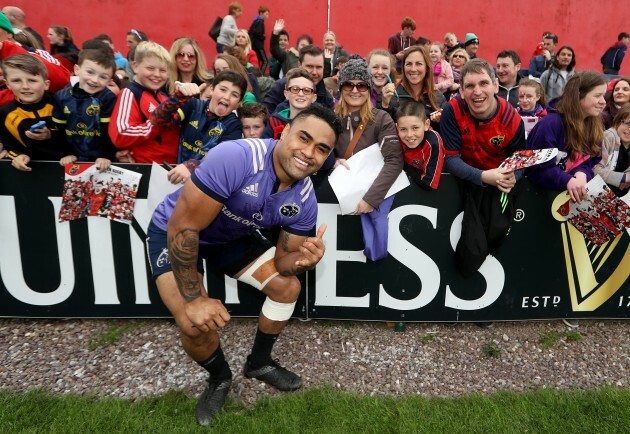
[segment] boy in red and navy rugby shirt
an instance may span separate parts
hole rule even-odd
[[[423,106],[415,102],[408,102],[401,106],[396,115],[397,120],[396,124],[403,152],[404,169],[413,181],[425,190],[437,189],[441,175],[444,157],[444,149],[440,135],[430,128],[430,120],[426,119],[426,114]]]

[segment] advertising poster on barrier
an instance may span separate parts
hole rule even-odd
[[[388,254],[383,260],[373,261],[366,257],[360,215],[343,215],[325,172],[312,177],[318,200],[317,226],[328,224],[323,238],[327,251],[316,268],[300,276],[302,288],[294,313],[294,318],[421,322],[542,320],[564,318],[630,318],[630,228],[601,245],[594,245],[568,221],[569,207],[567,193],[541,189],[524,179],[518,199],[515,219],[506,242],[488,258],[475,275],[468,278],[458,275],[453,253],[461,233],[462,210],[458,180],[444,173],[437,192],[426,192],[414,183],[397,193],[387,220]],[[149,206],[151,165],[123,164],[124,168],[141,174],[131,226],[105,218],[82,218],[68,222],[59,222],[65,173],[56,162],[32,162],[32,172],[16,171],[8,160],[0,163],[0,317],[64,318],[81,317],[118,318],[169,317],[153,281],[146,253],[147,230],[153,208]],[[204,284],[211,296],[222,300],[233,316],[258,316],[266,294],[217,272],[207,263]]]
[[[62,197],[62,203],[59,215],[59,222],[75,220],[91,216],[97,216],[128,224],[132,221],[136,197],[142,174],[118,167],[111,166],[101,172],[92,163],[73,163],[65,166],[65,179]]]
[[[568,220],[590,243],[599,246],[614,238],[630,226],[630,206],[613,193],[601,177],[598,175],[585,185],[589,197],[579,203],[570,201],[569,208]]]

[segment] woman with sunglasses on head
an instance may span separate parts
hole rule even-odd
[[[127,56],[128,63],[125,70],[130,79],[133,79],[134,73],[132,66],[134,59],[135,50],[138,44],[145,41],[149,41],[147,34],[142,31],[134,29],[127,32],[126,39],[126,44],[129,50]]]
[[[430,119],[432,128],[439,132],[439,123],[442,109],[441,108],[446,102],[444,95],[435,88],[432,70],[432,62],[427,48],[423,46],[413,46],[405,51],[402,60],[402,66],[403,74],[401,82],[396,90],[398,94],[401,106],[404,102],[415,101],[421,104],[425,107],[426,115],[427,119]]]
[[[373,85],[372,77],[369,71],[367,62],[358,56],[353,55],[343,66],[338,76],[340,86],[341,98],[334,112],[342,119],[342,123],[345,127],[336,143],[334,153],[336,158],[335,167],[341,164],[348,167],[345,160],[354,154],[376,143],[380,145],[384,161],[384,166],[374,182],[358,205],[355,214],[362,214],[370,213],[379,207],[383,201],[387,192],[402,170],[403,166],[402,152],[397,135],[395,125],[390,115],[384,111],[373,107],[370,96]]]
[[[205,58],[198,44],[194,39],[187,37],[183,37],[175,40],[171,47],[170,52],[171,61],[169,65],[168,78],[166,86],[166,93],[171,94],[175,89],[175,82],[186,83],[193,83],[200,85],[209,79],[210,75],[207,71]]]

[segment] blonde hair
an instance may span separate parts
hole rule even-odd
[[[464,48],[457,48],[450,53],[449,58],[449,63],[452,63],[452,59],[454,54],[458,54],[463,55],[465,59],[465,63],[466,63],[470,60],[470,56],[469,55]]]
[[[325,39],[327,35],[331,35],[335,40],[335,45],[337,41],[337,40],[336,36],[334,32],[330,30],[329,30],[324,33],[323,39]]]
[[[170,51],[170,59],[168,73],[168,90],[170,94],[175,90],[174,86],[176,81],[179,81],[181,77],[178,70],[176,59],[178,54],[184,45],[191,45],[196,57],[196,66],[193,74],[202,82],[208,80],[210,76],[207,71],[205,58],[197,42],[193,38],[187,37],[183,37],[175,40],[172,45]]]
[[[235,33],[235,37],[239,35],[240,34],[245,36],[246,40],[246,44],[244,47],[240,46],[239,47],[243,49],[246,55],[251,49],[252,51],[251,39],[249,36],[248,31],[244,29],[240,29]],[[236,41],[235,44],[236,46]]]
[[[149,58],[151,57],[156,58],[161,61],[166,65],[170,65],[170,55],[168,51],[162,46],[154,42],[150,41],[143,41],[136,46],[134,57],[134,61],[139,65],[145,58]]]
[[[365,126],[369,122],[374,120],[375,118],[373,107],[371,100],[368,94],[366,102],[362,105],[359,111],[360,122]],[[343,97],[343,90],[342,95],[336,108],[335,109],[335,113],[338,117],[343,118],[349,116],[350,112],[346,103]]]

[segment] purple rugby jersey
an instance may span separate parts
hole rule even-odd
[[[242,139],[221,143],[209,151],[189,180],[211,197],[224,205],[222,210],[211,224],[200,232],[200,244],[217,245],[246,236],[260,228],[280,227],[287,232],[297,235],[307,235],[315,227],[317,216],[317,202],[312,182],[308,177],[279,192],[275,192],[277,182],[277,178],[273,164],[273,152],[277,141],[272,139]],[[167,196],[154,212],[152,220],[156,226],[166,231],[168,222],[182,189],[179,189]]]

